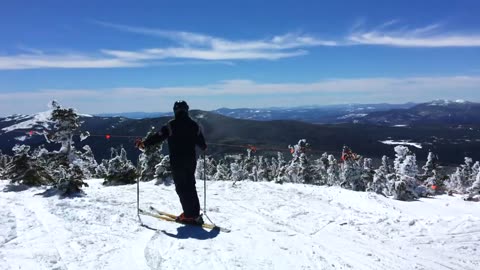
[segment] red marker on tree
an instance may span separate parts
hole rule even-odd
[[[33,130],[29,131],[29,136],[32,136],[33,135],[33,131],[31,131]]]
[[[111,137],[111,135],[110,134],[106,134],[105,137],[108,141]]]

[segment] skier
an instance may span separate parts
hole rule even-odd
[[[162,127],[160,131],[145,139],[136,142],[136,146],[141,149],[167,140],[168,144],[172,174],[176,189],[178,195],[184,212],[178,216],[176,220],[183,223],[196,224],[203,224],[203,220],[200,214],[200,204],[195,184],[196,156],[195,146],[199,146],[204,152],[207,147],[203,134],[198,124],[190,118],[188,113],[189,107],[185,101],[176,101],[173,108],[174,114],[174,118]]]

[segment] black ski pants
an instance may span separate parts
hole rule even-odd
[[[177,193],[179,197],[183,210],[186,217],[196,217],[200,215],[200,205],[198,196],[196,188],[195,174],[196,166],[196,162],[186,162],[173,167],[172,168],[172,173]]]

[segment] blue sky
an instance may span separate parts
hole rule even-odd
[[[411,1],[160,1],[10,1],[3,3],[0,12],[0,115],[44,111],[49,100],[55,99],[84,113],[139,111],[169,111],[175,100],[185,99],[195,108],[295,106],[347,103],[418,102],[441,98],[480,101],[480,3],[476,1],[449,1],[433,0]]]

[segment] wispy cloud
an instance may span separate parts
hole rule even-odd
[[[106,48],[87,53],[48,53],[39,49],[23,46],[19,46],[23,53],[14,55],[0,55],[0,70],[36,69],[45,68],[109,68],[138,67],[154,65],[176,65],[203,62],[223,64],[232,64],[232,61],[261,60],[275,60],[300,56],[308,54],[310,49],[314,47],[349,46],[372,45],[402,47],[480,47],[480,34],[474,33],[459,33],[444,31],[442,24],[432,24],[424,27],[410,28],[402,26],[398,20],[389,21],[370,29],[365,30],[365,20],[356,22],[348,34],[335,40],[326,40],[311,35],[295,32],[264,38],[248,40],[233,40],[205,34],[182,31],[174,31],[124,25],[98,21],[93,22],[103,27],[125,32],[156,37],[170,41],[168,46],[127,50]]]
[[[38,69],[41,68],[105,68],[131,67],[142,66],[141,62],[130,61],[127,59],[99,56],[88,56],[72,54],[68,54],[64,55],[60,54],[24,54],[8,56],[0,56],[0,70]]]
[[[158,59],[179,58],[203,60],[251,60],[260,59],[273,60],[304,55],[309,52],[305,48],[317,46],[334,46],[339,45],[334,41],[320,39],[299,33],[289,33],[268,38],[255,40],[231,40],[198,33],[187,32],[183,31],[169,31],[165,30],[131,26],[95,21],[95,23],[105,27],[127,32],[132,33],[157,37],[169,40],[173,43],[173,46],[165,48],[153,48],[134,51],[114,50],[103,50],[102,52],[116,57],[127,58],[131,60],[147,60]]]
[[[102,49],[90,54],[50,54],[34,48],[20,48],[28,53],[13,55],[0,55],[0,70],[32,69],[47,68],[108,68],[135,67],[153,65],[187,63],[186,60],[213,62],[223,64],[235,60],[275,60],[300,56],[308,54],[306,48],[316,46],[336,46],[335,41],[323,41],[310,36],[297,33],[289,33],[264,39],[234,41],[202,34],[178,31],[169,31],[113,24],[102,22],[95,22],[100,25],[118,30],[139,34],[153,36],[170,40],[172,45],[166,47],[162,47],[133,50],[124,50]],[[159,59],[164,63],[158,63]]]
[[[463,99],[475,101],[480,101],[478,90],[480,83],[480,76],[447,76],[443,77],[408,77],[402,78],[388,77],[366,78],[343,78],[323,80],[310,83],[261,83],[249,80],[230,80],[204,85],[200,85],[150,88],[140,87],[124,87],[109,89],[62,89],[22,92],[0,93],[0,105],[3,114],[14,113],[25,113],[43,109],[43,105],[52,99],[57,99],[79,109],[83,112],[90,113],[128,111],[168,111],[175,100],[182,99],[193,101],[197,108],[212,109],[225,106],[236,107],[246,106],[257,107],[344,103],[359,103],[384,102],[396,103],[412,101],[426,101],[440,98],[445,99]],[[276,99],[271,99],[274,94]]]
[[[433,24],[422,27],[414,28],[399,27],[399,22],[395,20],[381,25],[381,26],[368,30],[359,30],[357,26],[354,31],[346,38],[354,44],[365,45],[377,45],[401,47],[458,47],[476,47],[480,46],[480,33],[458,33],[446,31],[442,31],[442,24]]]

